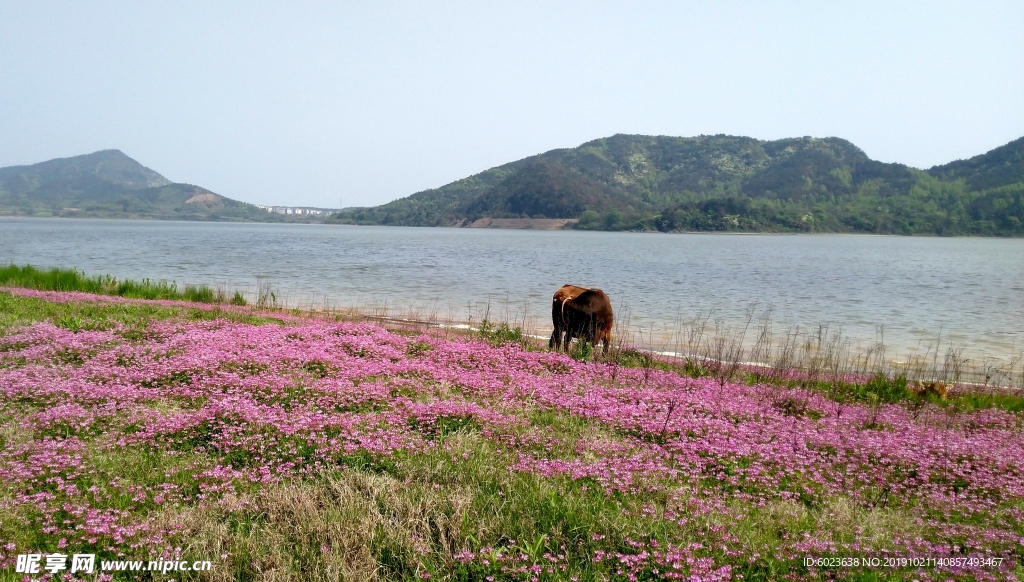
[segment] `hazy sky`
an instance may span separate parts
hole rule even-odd
[[[979,154],[1024,135],[1024,1],[981,2],[551,2],[326,2],[321,4],[292,2],[0,2],[0,167],[117,148],[172,180],[201,185],[225,196],[249,202],[323,206],[379,204],[533,154],[620,133],[686,136],[722,133],[768,139],[807,135],[845,137],[876,159],[925,167]]]

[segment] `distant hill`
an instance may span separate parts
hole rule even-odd
[[[964,179],[971,190],[985,190],[1020,182],[1024,171],[1024,136],[986,153],[966,160],[956,161],[929,169],[928,174],[944,180]]]
[[[888,164],[872,160],[851,142],[838,138],[796,138],[768,141],[725,135],[690,137],[615,135],[568,149],[557,149],[494,168],[438,188],[423,191],[381,206],[341,213],[330,220],[341,223],[425,226],[465,226],[481,219],[572,219],[574,228],[609,230],[797,232],[853,232],[909,234],[1024,236],[1024,137],[982,155],[922,171],[900,164]]]
[[[195,185],[173,183],[158,173],[142,165],[118,150],[104,150],[90,154],[52,160],[32,165],[0,168],[0,215],[112,218],[133,218],[179,220],[270,221],[286,221],[286,216],[271,214],[252,205],[227,198]]]

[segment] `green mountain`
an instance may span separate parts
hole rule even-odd
[[[90,154],[53,160],[31,165],[0,168],[0,215],[114,218],[135,218],[181,220],[240,220],[279,221],[285,218],[280,215],[273,215],[250,204],[229,199],[195,185],[173,183],[154,171],[145,167],[118,150],[104,150]]]
[[[559,149],[500,166],[438,188],[423,191],[378,207],[354,210],[333,216],[331,221],[342,223],[423,226],[465,226],[479,218],[549,218],[574,219],[573,228],[611,230],[798,232],[851,232],[913,234],[1024,236],[1024,137],[982,155],[922,171],[900,164],[888,164],[872,160],[861,150],[844,139],[807,137],[768,141],[725,135],[690,137],[616,135],[569,149]]]
[[[987,153],[965,160],[956,161],[929,169],[927,173],[944,180],[964,179],[971,190],[986,190],[1020,182],[1024,171],[1024,136]]]

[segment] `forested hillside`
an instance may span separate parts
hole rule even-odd
[[[90,154],[52,160],[32,165],[0,168],[0,215],[15,216],[42,216],[113,218],[136,218],[178,220],[282,220],[249,204],[227,198],[195,185],[174,183],[117,150],[104,150]]]
[[[611,230],[892,233],[899,234],[1024,236],[1024,137],[982,155],[925,170],[871,160],[863,151],[844,139],[807,137],[768,141],[723,135],[686,138],[658,136],[618,135],[586,143],[576,148],[555,150],[494,168],[436,189],[423,191],[385,205],[338,214],[331,220],[343,223],[425,226],[462,226],[478,218],[574,218],[573,228]]]

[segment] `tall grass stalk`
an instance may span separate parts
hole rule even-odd
[[[965,356],[963,347],[943,344],[942,334],[938,335],[934,344],[928,344],[898,359],[890,358],[882,325],[877,329],[874,341],[861,348],[839,330],[824,324],[808,329],[795,325],[782,330],[776,329],[769,308],[756,317],[752,306],[739,326],[731,327],[721,318],[712,319],[713,311],[701,312],[685,322],[676,321],[673,325],[675,352],[658,352],[652,337],[645,337],[645,330],[635,331],[630,342],[628,333],[618,329],[619,344],[610,357],[625,366],[673,368],[693,377],[712,375],[722,385],[739,377],[749,382],[823,389],[837,395],[850,391],[852,386],[862,387],[847,396],[863,401],[872,393],[882,402],[905,398],[907,386],[940,383],[955,392],[987,393],[997,400],[1003,396],[1024,397],[1024,352],[1006,360],[986,359],[975,363]]]

